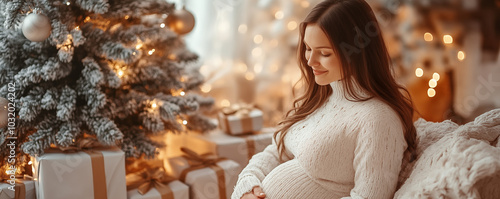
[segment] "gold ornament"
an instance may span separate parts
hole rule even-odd
[[[49,37],[51,32],[51,28],[50,19],[46,16],[40,13],[30,13],[24,20],[22,26],[22,32],[25,37],[31,41],[38,42],[44,41],[45,40]]]
[[[194,28],[195,23],[195,19],[193,15],[183,7],[183,8],[179,10],[175,10],[174,12],[169,14],[166,19],[166,25],[172,30],[178,34],[181,35],[188,33]]]

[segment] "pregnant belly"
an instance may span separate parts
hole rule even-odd
[[[268,199],[287,199],[298,198],[305,199],[340,198],[341,196],[335,193],[325,189],[311,179],[300,165],[296,159],[293,159],[278,166],[269,173],[262,182],[263,190],[266,194]]]

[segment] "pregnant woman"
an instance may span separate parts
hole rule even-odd
[[[241,173],[231,199],[269,198],[274,199],[331,199],[335,198],[370,199],[381,199],[392,198],[397,186],[398,178],[403,159],[410,161],[414,158],[416,143],[416,131],[412,121],[413,107],[406,90],[397,84],[391,73],[390,59],[374,14],[368,4],[363,0],[325,0],[313,8],[300,27],[300,39],[298,45],[298,58],[306,93],[294,102],[294,108],[287,113],[274,136],[273,143],[262,152],[255,155]]]

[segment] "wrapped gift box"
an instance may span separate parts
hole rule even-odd
[[[128,199],[165,199],[163,198],[172,199],[189,199],[189,187],[181,182],[175,178],[167,175],[162,165],[159,167],[151,167],[151,165],[147,165],[143,168],[144,169],[134,173],[127,174],[126,178],[127,182],[127,189],[129,190],[127,193]]]
[[[117,148],[113,147],[108,149],[90,150],[75,152],[63,152],[51,150],[47,150],[45,154],[41,156],[33,157],[32,160],[34,168],[35,184],[38,199],[66,199],[70,198],[87,199],[102,198],[107,196],[107,199],[122,199],[127,198],[127,194],[125,176],[125,161],[124,152]]]
[[[194,163],[186,157],[181,156],[167,159],[166,169],[169,174],[177,178],[178,178],[190,187],[190,199],[223,199],[230,198],[233,191],[233,188],[236,184],[239,172],[241,169],[239,164],[233,161],[225,159],[216,161],[208,161],[210,165]]]
[[[12,184],[4,183],[0,183],[0,199],[35,199],[36,194],[35,189],[35,182],[31,180],[17,179],[16,178],[15,188],[15,192],[9,189],[9,188]]]
[[[229,134],[234,135],[239,135],[252,132],[259,131],[263,128],[263,112],[258,109],[254,108],[249,110],[247,109],[242,109],[231,111],[232,109],[220,111],[218,116],[219,120],[219,125],[222,130]]]
[[[224,157],[236,161],[243,169],[248,163],[248,162],[253,155],[262,151],[269,145],[272,143],[273,135],[276,129],[274,128],[265,128],[254,134],[235,136],[233,136],[226,134],[219,129],[214,130],[205,134],[194,133],[192,132],[185,134],[182,142],[177,142],[183,147],[187,147],[199,154],[212,153],[220,157]]]
[[[170,182],[168,185],[171,190],[172,190],[174,197],[173,199],[189,199],[189,187],[183,183],[177,180],[176,181]],[[156,188],[152,188],[151,190],[146,193],[146,194],[142,195],[135,189],[129,190],[127,193],[127,199],[162,199],[162,197],[160,193]]]

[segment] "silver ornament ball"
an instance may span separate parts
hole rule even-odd
[[[42,14],[32,13],[31,12],[24,20],[22,26],[22,32],[25,37],[31,41],[38,42],[44,41],[45,40],[49,37],[51,32],[51,28],[50,19],[46,16]]]

